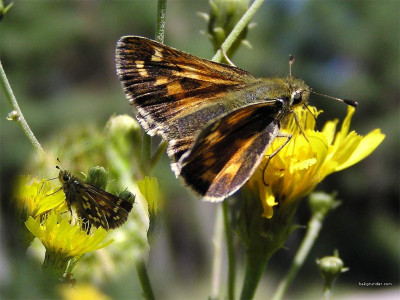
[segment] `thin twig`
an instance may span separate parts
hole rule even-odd
[[[12,119],[18,123],[29,140],[38,154],[42,157],[44,157],[45,153],[39,142],[34,135],[25,119],[16,99],[13,92],[6,75],[0,60],[0,80],[2,87],[7,99],[14,110]]]

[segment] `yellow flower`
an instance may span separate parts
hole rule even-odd
[[[72,258],[78,259],[80,257],[84,254],[105,247],[114,241],[110,240],[104,243],[103,241],[107,235],[107,231],[101,227],[89,235],[85,230],[82,229],[81,224],[73,225],[70,224],[70,220],[66,218],[62,218],[53,211],[51,211],[43,222],[40,222],[40,220],[29,217],[25,224],[28,229],[33,235],[39,239],[44,246],[46,250],[45,260],[43,264],[44,269],[49,269],[59,277],[62,275],[66,268],[68,261]]]
[[[15,202],[17,209],[22,213],[21,217],[24,223],[30,215],[35,218],[55,208],[62,210],[66,210],[65,200],[65,196],[62,191],[58,192],[54,189],[49,181],[44,179],[40,180],[26,176],[21,176],[18,180],[16,187],[15,196],[16,201]]]
[[[100,227],[91,234],[87,234],[87,232],[81,228],[80,223],[74,226],[70,224],[69,220],[65,218],[58,218],[55,212],[53,210],[42,223],[38,220],[36,220],[31,217],[30,216],[25,224],[32,234],[40,240],[45,247],[47,251],[58,252],[65,256],[77,258],[86,253],[100,249],[110,244],[112,240],[103,243],[103,241],[107,235],[107,231],[101,227]]]
[[[258,189],[264,208],[263,216],[270,219],[273,215],[273,206],[278,204],[283,205],[300,199],[312,192],[317,184],[323,180],[326,176],[334,172],[340,171],[357,163],[372,153],[383,140],[385,136],[379,129],[375,129],[363,137],[353,131],[349,132],[351,119],[356,109],[349,107],[340,131],[336,133],[337,120],[327,122],[321,132],[315,130],[315,117],[319,114],[314,107],[309,107],[310,111],[302,108],[294,110],[304,133],[302,134],[293,116],[289,118],[281,131],[292,135],[291,139],[273,158],[268,160],[268,156],[278,149],[283,143],[283,138],[276,138],[267,153],[267,168],[263,163],[250,181],[250,186]]]
[[[59,290],[60,293],[62,297],[62,299],[67,300],[90,300],[94,299],[99,300],[110,300],[111,298],[104,294],[96,288],[93,286],[86,284],[82,284],[84,285],[77,285],[72,288],[65,285],[62,285]]]

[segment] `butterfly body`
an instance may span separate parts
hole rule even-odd
[[[60,170],[58,178],[62,185],[62,188],[65,194],[68,207],[72,214],[72,208],[74,208],[77,214],[84,222],[88,222],[90,227],[92,225],[97,228],[100,226],[107,230],[115,228],[125,223],[132,208],[132,203],[117,196],[111,194],[95,186],[85,182],[74,176],[69,172],[65,170]]]
[[[261,162],[264,154],[273,141],[280,133],[280,122],[292,111],[293,107],[306,103],[311,89],[300,79],[289,76],[285,78],[274,77],[268,78],[258,78],[239,68],[218,63],[203,59],[142,37],[126,36],[118,41],[116,54],[117,72],[127,97],[134,108],[139,121],[148,134],[161,136],[168,144],[167,153],[172,159],[171,167],[177,176],[181,176],[188,185],[206,200],[219,201],[231,195],[244,185]]]

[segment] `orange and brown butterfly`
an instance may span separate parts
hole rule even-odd
[[[58,178],[62,185],[62,188],[65,194],[68,208],[71,213],[73,208],[78,216],[87,227],[88,232],[93,224],[97,229],[100,226],[107,230],[117,228],[126,222],[133,205],[128,199],[124,199],[109,193],[104,190],[89,183],[82,181],[77,177],[72,175],[69,171],[60,169],[58,166],[56,167],[60,170]]]
[[[220,201],[234,193],[247,182],[261,162],[266,151],[276,137],[283,136],[288,140],[291,136],[280,134],[280,123],[296,107],[307,103],[311,90],[302,80],[289,76],[285,78],[274,77],[268,78],[258,78],[239,68],[206,60],[172,48],[146,38],[135,36],[124,36],[117,42],[116,57],[117,73],[130,103],[134,108],[139,122],[149,135],[160,135],[168,144],[167,152],[173,161],[171,166],[176,175],[182,177],[187,184],[205,200]]]

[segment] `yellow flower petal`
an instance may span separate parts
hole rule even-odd
[[[287,203],[300,199],[312,192],[317,184],[323,180],[326,176],[334,172],[342,170],[360,161],[373,152],[385,137],[378,129],[363,137],[350,130],[351,119],[355,111],[353,107],[349,107],[347,114],[342,124],[340,131],[336,133],[337,120],[327,122],[321,132],[315,131],[315,116],[319,114],[312,106],[309,111],[305,109],[295,109],[299,124],[303,129],[303,133],[293,117],[289,119],[282,131],[292,135],[291,139],[273,158],[269,159],[267,169],[263,170],[265,165],[261,163],[260,172],[256,172],[250,182],[249,186],[258,186],[264,210],[263,216],[270,219],[273,215],[273,208],[278,202],[282,207]],[[267,157],[282,146],[280,139],[275,139],[267,153]],[[263,175],[268,186],[265,187]],[[303,137],[304,132],[307,138]]]
[[[22,218],[26,220],[28,216],[33,216],[34,218],[43,214],[44,213],[56,208],[62,210],[66,210],[65,195],[62,191],[58,192],[54,189],[49,181],[44,179],[40,180],[29,176],[22,176],[18,179],[14,195],[15,195],[16,205],[19,211],[26,213],[26,216]]]
[[[29,217],[25,224],[29,231],[42,242],[48,252],[49,251],[67,257],[78,257],[88,252],[94,251],[109,245],[114,240],[110,240],[104,243],[103,241],[107,235],[107,231],[101,227],[89,235],[78,223],[76,226],[70,224],[68,219],[64,219],[59,216],[57,216],[53,210],[41,224],[40,220]]]
[[[104,294],[99,290],[93,286],[87,284],[79,285],[80,284],[76,285],[72,288],[66,285],[62,285],[59,290],[60,293],[62,297],[62,299],[67,300],[95,300],[93,299],[100,300],[111,300],[111,298]]]
[[[363,138],[359,142],[356,148],[347,159],[347,160],[337,167],[334,171],[340,171],[353,165],[357,163],[365,158],[371,154],[381,143],[385,139],[385,135],[381,133],[380,129],[375,129],[369,133]]]
[[[337,124],[339,120],[337,119],[336,119],[332,121],[328,121],[324,126],[322,130],[322,132],[326,137],[329,144],[333,144],[335,137]]]

